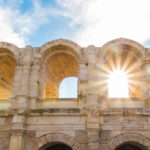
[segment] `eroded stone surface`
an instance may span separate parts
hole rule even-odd
[[[62,39],[49,42],[40,47],[34,48],[30,46],[23,48],[18,48],[10,43],[0,42],[0,99],[2,99],[10,97],[9,101],[4,100],[0,100],[1,107],[0,116],[0,150],[46,150],[47,147],[53,144],[60,143],[66,144],[74,150],[114,150],[119,146],[126,143],[135,144],[142,150],[150,150],[150,103],[149,99],[150,91],[150,55],[149,48],[145,48],[137,42],[127,39],[121,38],[109,42],[100,47],[96,47],[92,45],[83,48],[71,41]],[[120,62],[120,68],[127,61],[126,68],[132,67],[133,79],[137,84],[130,89],[130,98],[125,99],[121,98],[108,99],[108,92],[107,79],[106,75],[112,64],[116,62]],[[78,77],[78,97],[75,99],[57,99],[60,82],[65,78],[71,76]],[[44,99],[46,98],[53,98],[51,99]]]

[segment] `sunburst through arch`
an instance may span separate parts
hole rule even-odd
[[[124,45],[123,44],[121,45],[115,46],[108,50],[106,54],[105,55],[105,62],[102,66],[101,64],[101,74],[103,81],[101,79],[100,83],[103,87],[103,91],[107,92],[109,98],[140,98],[141,96],[141,85],[143,84],[142,77],[144,73],[143,72],[140,59],[134,51],[135,48],[131,47],[132,46]]]

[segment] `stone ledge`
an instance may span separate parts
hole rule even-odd
[[[39,109],[31,110],[30,114],[34,114],[39,113],[40,115],[43,114],[41,115],[48,114],[80,114],[81,112],[80,108],[47,108],[45,109]]]

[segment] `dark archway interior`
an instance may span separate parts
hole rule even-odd
[[[129,144],[126,144],[122,145],[115,149],[116,150],[142,150],[142,149],[134,145]]]
[[[51,146],[47,148],[45,149],[47,150],[72,150],[69,146],[62,144],[56,144]]]

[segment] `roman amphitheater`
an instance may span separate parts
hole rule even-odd
[[[101,47],[96,47],[92,45],[85,47],[81,47],[77,44],[71,41],[62,39],[51,41],[39,47],[26,46],[25,48],[19,48],[12,44],[4,42],[0,42],[0,150],[150,150],[150,49],[145,47],[134,41],[124,38],[120,38],[108,42]],[[78,79],[77,98],[59,98],[59,87],[62,80],[69,77],[75,77]],[[119,76],[111,81],[111,74],[119,69],[128,77],[127,88],[122,88],[122,80]],[[121,91],[126,91],[126,95],[121,95]]]

